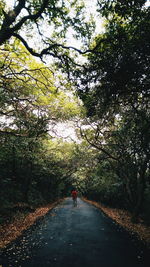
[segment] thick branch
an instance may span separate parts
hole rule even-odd
[[[15,32],[21,29],[22,25],[28,20],[36,20],[40,17],[47,6],[48,6],[49,0],[43,0],[43,3],[42,3],[40,8],[38,12],[32,15],[24,16],[15,26],[11,27],[12,23],[16,20],[17,16],[19,15],[21,11],[25,6],[25,0],[19,0],[19,2],[17,6],[12,11],[7,14],[4,11],[4,16],[5,16],[0,32],[0,45],[1,45],[7,40],[12,37]]]
[[[18,15],[19,15],[21,11],[25,6],[25,4],[26,0],[20,0],[17,2],[19,2],[17,6],[14,9],[14,10],[8,12],[8,14],[4,11],[3,11],[5,19],[4,17],[4,19],[2,27],[1,31],[2,30],[9,27],[16,19]]]
[[[12,28],[13,32],[19,30],[22,26],[27,20],[32,20],[30,21],[34,20],[33,21],[38,19],[42,14],[47,6],[48,6],[49,0],[43,0],[43,2],[41,6],[41,7],[38,12],[33,15],[32,14],[24,17]]]

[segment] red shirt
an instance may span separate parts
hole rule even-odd
[[[72,193],[71,193],[73,198],[77,198],[77,191],[73,190]]]

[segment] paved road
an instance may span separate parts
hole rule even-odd
[[[93,206],[78,199],[78,207],[73,207],[71,198],[69,198],[55,208],[28,230],[18,239],[6,248],[1,255],[2,260],[0,264],[4,267],[84,267],[150,267],[150,262],[147,250],[143,250],[142,246],[129,236],[128,233],[121,228],[104,215],[101,211]]]

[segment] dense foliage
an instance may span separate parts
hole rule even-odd
[[[123,5],[121,1],[99,1],[99,10],[107,20],[104,33],[97,36],[91,45],[94,51],[89,55],[85,70],[81,75],[82,77],[79,88],[79,94],[84,103],[87,108],[87,114],[89,118],[89,130],[83,130],[82,135],[87,141],[87,142],[100,151],[101,156],[106,156],[108,162],[111,162],[113,173],[118,176],[117,183],[122,188],[123,202],[133,213],[136,218],[143,207],[143,201],[145,201],[146,192],[149,188],[149,172],[150,150],[150,140],[149,123],[150,119],[149,98],[149,62],[150,56],[149,37],[149,8],[144,7],[145,1],[126,1]],[[116,191],[115,196],[120,193]],[[122,196],[120,200],[122,203]]]
[[[13,45],[9,44],[5,45],[1,50],[1,58],[0,62],[1,66],[0,81],[0,113],[1,117],[0,124],[0,141],[1,145],[0,158],[0,166],[1,170],[0,179],[0,186],[1,192],[0,196],[1,208],[1,215],[7,213],[11,215],[11,210],[18,209],[18,203],[22,203],[23,207],[26,203],[27,207],[40,205],[49,202],[66,195],[72,186],[71,179],[72,172],[75,172],[78,164],[78,159],[76,155],[76,145],[73,143],[69,143],[64,140],[53,138],[53,128],[59,123],[64,122],[81,114],[81,109],[78,105],[77,98],[68,92],[70,85],[65,82],[62,86],[63,78],[62,76],[56,80],[53,69],[46,66],[42,63],[37,62],[21,44],[15,41]]]
[[[72,187],[77,187],[81,194],[109,205],[130,210],[134,219],[141,215],[150,221],[149,207],[150,203],[149,193],[150,189],[149,171],[150,161],[150,131],[149,124],[150,118],[149,85],[150,35],[149,8],[144,0],[130,1],[112,0],[105,0],[97,1],[97,12],[103,18],[104,28],[99,34],[93,33],[95,25],[99,24],[90,15],[86,16],[86,1],[30,0],[17,0],[12,8],[7,7],[7,1],[1,1],[0,6],[0,106],[0,141],[1,145],[0,156],[0,192],[1,214],[22,202],[28,205],[37,206],[67,195]],[[59,123],[65,123],[72,120],[76,126],[77,142],[69,142],[51,135]],[[69,33],[78,40],[77,44],[82,43],[82,48],[73,47],[68,40]],[[41,61],[37,61],[34,59],[39,57]]]

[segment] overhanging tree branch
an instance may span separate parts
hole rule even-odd
[[[52,49],[59,48],[59,47],[67,50],[73,50],[83,55],[84,54],[92,52],[92,50],[87,50],[83,51],[74,47],[70,46],[66,46],[61,44],[56,43],[50,44],[47,43],[48,47],[43,49],[39,53],[34,50],[34,49],[30,47],[25,39],[17,33],[13,33],[12,37],[13,36],[20,40],[29,52],[31,54],[36,57],[39,57],[43,62],[43,56],[45,55],[49,55],[59,59],[63,62],[65,59],[65,64],[67,60],[72,62],[75,65],[80,67],[84,67],[84,68],[86,67],[81,65],[77,63],[76,63],[68,56],[64,54],[65,55],[59,55],[58,52],[52,52],[51,53]]]
[[[91,52],[96,53],[96,48],[92,49],[93,50],[89,49],[82,51],[82,50],[72,46],[67,46],[63,44],[59,44],[50,40],[50,44],[44,40],[42,40],[45,46],[45,48],[39,52],[34,49],[35,48],[30,47],[28,43],[21,34],[20,31],[24,25],[31,22],[35,23],[38,29],[38,31],[41,37],[44,37],[40,31],[39,24],[40,26],[38,18],[42,18],[42,14],[48,16],[49,12],[54,12],[54,17],[55,15],[55,8],[57,9],[53,3],[52,4],[50,0],[43,0],[40,7],[39,8],[32,6],[31,7],[29,2],[25,0],[19,0],[17,5],[14,9],[7,13],[4,10],[4,18],[1,29],[0,30],[0,45],[4,44],[4,43],[12,37],[14,37],[21,41],[22,43],[26,48],[32,56],[39,57],[44,63],[43,58],[44,55],[49,55],[60,60],[63,66],[67,69],[69,68],[69,63],[79,67],[84,67],[77,63],[66,53],[62,51],[69,50],[75,51],[80,54],[83,55]],[[24,9],[29,13],[26,15],[22,15],[21,11]],[[48,19],[53,22],[53,16],[49,15]],[[64,15],[63,11],[59,11],[61,15],[61,13]],[[49,8],[48,12],[47,13],[47,8]],[[65,20],[64,16],[62,20]],[[20,12],[22,16],[18,16],[20,15]],[[66,24],[67,22],[67,17],[66,19]],[[58,15],[56,16],[59,16],[59,12]],[[64,23],[64,21],[61,22]]]
[[[93,142],[91,142],[85,133],[84,134],[82,130],[80,126],[80,131],[81,137],[82,137],[93,147],[97,149],[105,154],[110,158],[117,161],[119,160],[119,158],[114,156],[111,154],[101,146],[99,146]]]
[[[48,50],[50,49],[46,48],[48,49],[44,49],[39,53],[36,52],[32,49],[34,48],[29,47],[28,43],[24,40],[24,38],[19,35],[20,34],[15,33],[14,32],[12,36],[16,37],[18,39],[23,43],[26,48],[30,53],[31,54],[36,57],[38,57],[42,59],[43,55],[46,54],[53,55],[51,56],[55,57],[55,54],[50,52],[48,54]]]
[[[0,32],[0,45],[1,45],[7,41],[11,36],[13,36],[16,31],[20,30],[27,20],[36,21],[42,14],[47,6],[48,6],[49,0],[43,0],[43,2],[41,5],[40,9],[35,14],[31,14],[27,16],[24,16],[17,24],[12,27],[11,26],[18,16],[22,10],[25,6],[26,0],[19,0],[19,2],[18,4],[12,11],[8,12],[8,14],[4,11],[3,10],[4,15],[4,19]]]

